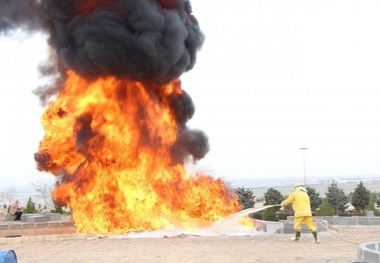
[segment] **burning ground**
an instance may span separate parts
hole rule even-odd
[[[235,212],[240,209],[236,196],[229,193],[223,181],[204,174],[188,175],[184,164],[204,158],[209,149],[207,136],[201,131],[188,128],[187,123],[196,110],[190,96],[181,88],[180,75],[194,67],[197,52],[204,42],[204,37],[194,16],[189,2],[184,0],[107,0],[64,1],[60,0],[0,0],[0,29],[3,35],[17,28],[30,31],[42,31],[49,35],[49,44],[52,49],[50,61],[40,69],[43,74],[55,77],[49,86],[36,88],[35,92],[47,106],[41,119],[45,133],[35,158],[39,170],[49,172],[56,176],[58,182],[53,194],[53,201],[62,206],[69,206],[78,231],[90,233],[126,233],[130,231],[161,229],[172,229],[178,226],[190,229],[210,224]]]

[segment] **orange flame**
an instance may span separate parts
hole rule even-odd
[[[55,101],[51,102],[41,118],[46,133],[41,143],[37,154],[39,158],[38,169],[49,171],[57,176],[64,175],[61,184],[53,191],[53,198],[56,203],[69,206],[78,232],[94,233],[119,234],[134,231],[161,229],[169,229],[179,226],[187,228],[210,224],[239,210],[237,197],[227,192],[224,181],[205,175],[191,176],[187,174],[183,163],[173,164],[170,157],[170,148],[177,138],[177,125],[166,102],[166,96],[175,93],[182,94],[178,80],[163,87],[159,96],[139,82],[120,80],[113,77],[107,77],[91,81],[85,80],[70,71],[64,88]]]
[[[254,228],[254,220],[249,217],[250,216],[244,216],[246,217],[242,217],[240,221],[240,224],[244,226],[246,228]]]

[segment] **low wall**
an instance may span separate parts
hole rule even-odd
[[[262,221],[264,220],[253,219],[254,223],[254,226],[255,230],[272,234],[274,233],[278,233],[278,231],[282,231],[280,230],[284,227],[284,223],[280,222]]]
[[[380,225],[380,217],[370,217],[358,216],[346,217],[333,216],[329,217],[314,217],[319,221],[314,223],[317,229],[317,232],[323,232],[328,231],[324,226],[331,230],[335,230],[334,225]],[[254,219],[254,225],[256,230],[259,231],[270,233],[289,234],[294,233],[294,227],[293,223],[294,217],[288,215],[287,220],[283,221],[276,222],[266,221]],[[310,233],[310,231],[304,223],[302,226],[301,233]],[[319,222],[324,225],[322,226],[318,223]],[[376,262],[380,263],[380,260]]]
[[[354,216],[350,216],[346,217],[340,216],[316,216],[315,219],[326,221],[328,224],[333,225],[380,225],[380,217]],[[293,220],[295,218],[292,216],[288,216],[287,218],[288,222],[289,220]]]
[[[284,224],[281,230],[281,232],[277,232],[277,233],[286,234],[294,233],[294,226],[293,219],[290,221],[284,221],[283,224]],[[317,232],[324,232],[328,231],[326,228],[317,223],[315,223],[315,225]],[[303,223],[301,227],[301,233],[310,233],[310,231],[307,227],[306,224]],[[325,220],[319,220],[322,224],[326,226],[330,229],[335,230],[334,228],[330,226],[328,222]]]
[[[50,221],[54,221],[61,220],[61,214],[59,213],[42,213],[39,215],[42,215],[47,216],[47,220]]]
[[[8,230],[27,229],[37,228],[52,227],[64,227],[62,226],[70,227],[75,225],[72,221],[60,221],[30,222],[21,222],[21,224],[18,220],[17,223],[4,223],[0,222],[0,231],[3,230]]]
[[[53,221],[57,221],[61,220],[61,214],[57,213],[43,213],[39,214],[22,214],[21,219],[22,222],[40,222]],[[7,214],[5,217],[5,221],[14,221],[15,216]]]
[[[378,242],[374,242],[372,243],[368,243],[360,244],[358,250],[358,260],[362,261],[360,262],[375,263],[379,263],[380,261],[380,243]]]
[[[278,222],[266,221],[254,219],[254,226],[257,231],[260,231],[273,234],[273,233],[284,234],[290,234],[294,233],[294,226],[292,221],[280,221]],[[304,223],[302,226],[301,233],[310,233],[310,231],[306,226]],[[323,232],[327,231],[324,227],[320,227],[317,223],[316,226],[318,232]],[[327,226],[328,222],[321,220],[322,223]]]

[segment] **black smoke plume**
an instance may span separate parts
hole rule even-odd
[[[5,34],[10,31],[16,29],[20,28],[27,31],[35,31],[44,30],[46,27],[44,16],[45,15],[41,5],[40,1],[30,0],[0,0],[0,34]]]
[[[47,31],[50,37],[49,42],[66,69],[70,69],[84,77],[89,78],[112,75],[122,78],[126,78],[141,81],[151,81],[163,83],[172,81],[193,67],[196,61],[196,53],[204,42],[204,36],[200,30],[197,20],[191,13],[190,3],[185,0],[168,0],[164,1],[140,0],[99,1],[81,0],[0,0],[0,28],[2,32],[19,27],[29,30],[38,30]]]
[[[48,43],[53,51],[49,63],[40,68],[44,75],[59,75],[51,85],[36,89],[35,92],[44,103],[62,89],[67,70],[72,70],[83,77],[89,79],[112,75],[122,79],[129,79],[147,83],[147,87],[153,83],[157,86],[176,80],[183,73],[193,68],[196,61],[196,54],[204,42],[204,36],[196,19],[192,14],[191,6],[189,0],[0,0],[0,34],[5,35],[16,28],[32,32],[43,31],[49,36]],[[173,159],[183,160],[187,155],[191,155],[196,159],[203,158],[209,149],[208,140],[204,132],[188,130],[186,123],[194,114],[194,104],[185,91],[184,94],[170,96],[170,105],[180,128],[178,142],[172,147]],[[36,159],[42,166],[46,158],[37,154]]]

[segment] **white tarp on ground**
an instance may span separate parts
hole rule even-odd
[[[187,230],[183,229],[163,230],[148,231],[138,232],[131,232],[125,235],[116,235],[108,236],[108,238],[155,238],[174,237],[183,235],[202,236],[231,236],[264,235],[273,234],[277,229],[281,227],[281,223],[274,222],[270,222],[272,227],[269,229],[265,228],[265,232],[262,227],[258,230],[254,227],[248,227],[241,224],[242,218],[247,216],[252,213],[261,211],[268,208],[273,207],[273,205],[256,208],[251,208],[243,210],[228,217],[222,220],[216,222],[211,226],[209,228],[199,229],[192,231]]]

